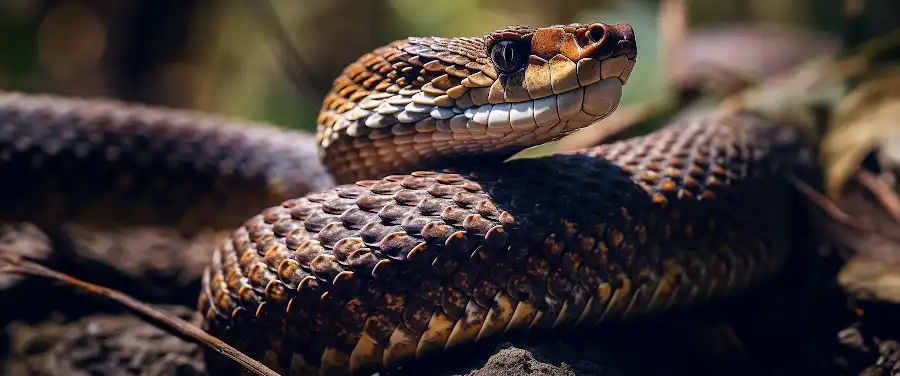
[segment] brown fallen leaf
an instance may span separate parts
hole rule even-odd
[[[894,220],[900,222],[900,197],[892,188],[891,183],[887,179],[883,179],[869,171],[861,168],[856,174],[856,178],[860,185],[864,186],[873,194],[888,213],[892,216]]]
[[[839,250],[842,258],[846,261],[838,275],[837,282],[848,294],[858,300],[900,302],[900,243],[900,223],[870,189],[860,182],[860,179],[850,179],[835,206],[840,214],[827,213],[817,217],[821,226],[818,232],[828,244]]]
[[[883,301],[894,303],[900,303],[900,264],[884,262],[883,260],[862,256],[854,256],[842,268],[838,275],[838,282],[845,290],[857,299]]]
[[[843,99],[836,108],[834,119],[823,139],[821,159],[825,170],[825,186],[826,194],[833,199],[839,197],[848,179],[858,170],[863,159],[873,151],[878,150],[900,136],[900,68],[890,68],[869,76],[865,81]]]

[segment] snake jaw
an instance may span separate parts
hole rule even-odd
[[[346,68],[325,100],[318,124],[318,139],[324,162],[340,183],[434,167],[454,158],[474,152],[511,155],[521,149],[553,140],[607,117],[618,107],[624,85],[633,69],[636,56],[631,26],[593,23],[564,25],[541,28],[515,26],[499,29],[481,38],[453,38],[421,37],[395,42],[365,55]]]

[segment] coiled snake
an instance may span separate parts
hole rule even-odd
[[[752,113],[711,112],[684,117],[649,135],[544,158],[502,160],[521,148],[554,139],[612,114],[638,57],[631,26],[596,23],[533,28],[521,26],[499,29],[481,38],[411,38],[378,48],[346,67],[323,102],[316,138],[259,125],[237,123],[209,115],[106,101],[14,94],[0,95],[0,175],[8,177],[0,192],[4,218],[49,223],[75,220],[162,224],[184,227],[238,227],[219,247],[204,277],[198,308],[206,316],[205,329],[285,375],[364,373],[504,332],[590,325],[622,317],[669,310],[759,284],[786,262],[790,220],[777,210],[789,197],[777,167],[797,145],[772,136],[777,127]],[[232,372],[231,365],[210,357],[209,366],[217,375]]]

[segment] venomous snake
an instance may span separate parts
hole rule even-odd
[[[591,325],[630,316],[670,310],[730,294],[763,282],[787,261],[790,218],[779,210],[790,197],[779,170],[800,147],[794,138],[774,137],[781,128],[750,112],[706,112],[683,117],[646,136],[538,158],[503,160],[522,148],[552,140],[614,113],[638,55],[631,26],[594,23],[535,28],[520,26],[498,29],[480,38],[409,38],[376,49],[347,66],[323,101],[316,138],[257,124],[246,124],[211,115],[115,102],[10,93],[0,94],[0,175],[13,180],[0,188],[3,218],[53,224],[69,221],[119,222],[237,229],[217,247],[204,277],[197,309],[205,315],[205,329],[285,375],[367,373],[502,333]],[[237,374],[232,365],[210,355],[207,365],[214,374]]]

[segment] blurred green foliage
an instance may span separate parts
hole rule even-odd
[[[86,96],[105,96],[177,107],[195,108],[313,131],[324,88],[299,88],[285,74],[267,24],[248,9],[246,1],[135,0],[127,2],[75,0],[0,0],[0,87],[4,89]],[[280,21],[290,33],[291,45],[299,51],[311,74],[326,87],[346,64],[375,47],[408,36],[476,36],[505,25],[518,24],[540,25],[598,21],[633,24],[639,41],[640,58],[623,98],[625,104],[658,99],[667,94],[667,72],[662,53],[664,32],[659,27],[658,1],[598,0],[459,0],[447,1],[396,0],[270,0]],[[841,18],[840,0],[700,0],[690,2],[689,15],[693,25],[746,21],[788,24],[799,28],[837,29]],[[103,49],[97,57],[90,52]]]

